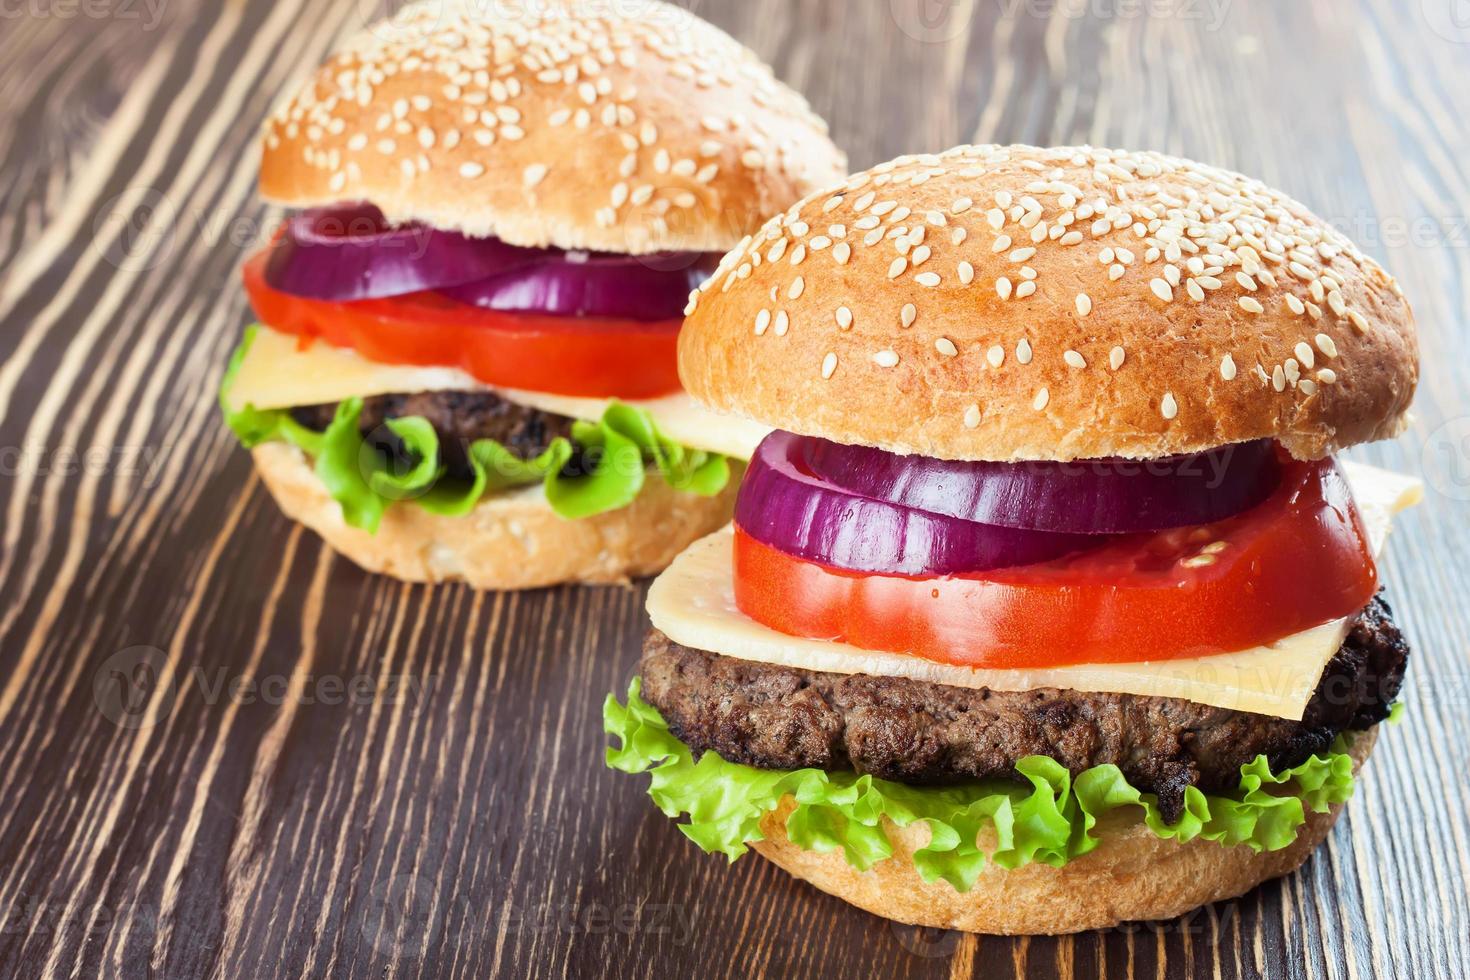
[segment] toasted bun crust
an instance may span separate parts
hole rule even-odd
[[[539,487],[495,496],[462,518],[444,517],[410,505],[390,508],[375,535],[344,524],[339,505],[330,497],[300,450],[283,443],[266,443],[252,450],[258,472],[284,513],[318,533],[330,546],[364,569],[412,582],[462,581],[481,589],[530,589],[567,582],[618,583],[660,571],[689,543],[730,521],[740,473],[735,473],[728,488],[719,497],[707,498],[674,490],[660,479],[649,479],[642,494],[628,508],[586,519],[566,520],[552,512]]]
[[[1108,457],[1151,458],[1273,437],[1301,459],[1399,433],[1418,380],[1417,345],[1411,312],[1392,277],[1299,203],[1247,177],[1164,155],[1075,147],[975,146],[888,163],[794,205],[732,254],[692,302],[680,343],[680,376],[694,397],[788,431],[930,457],[1011,461]]]
[[[394,222],[414,221],[522,245],[639,253],[664,250],[727,251],[774,213],[846,172],[846,158],[828,138],[825,124],[750,51],[694,15],[657,0],[632,5],[588,0],[511,0],[495,3],[428,0],[368,29],[322,67],[266,124],[260,184],[264,197],[287,206],[313,206],[356,200],[373,202]]]
[[[1001,935],[1056,935],[1112,927],[1126,922],[1170,919],[1212,902],[1238,897],[1263,882],[1295,871],[1325,838],[1341,812],[1341,805],[1321,814],[1309,813],[1296,841],[1281,851],[1258,853],[1242,846],[1230,847],[1199,839],[1182,844],[1157,838],[1135,815],[1115,811],[1099,822],[1097,832],[1102,839],[1097,849],[1059,868],[1034,863],[1011,871],[988,864],[971,891],[961,894],[946,882],[924,883],[911,863],[914,851],[928,843],[928,830],[917,824],[901,830],[887,822],[885,828],[895,846],[895,855],[864,874],[850,867],[839,851],[823,854],[800,849],[785,834],[785,820],[795,803],[789,799],[761,821],[766,839],[751,846],[786,871],[843,900],[880,916],[915,925]],[[1376,729],[1356,737],[1350,752],[1359,771],[1376,742]]]

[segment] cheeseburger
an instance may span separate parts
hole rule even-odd
[[[1420,493],[1413,480],[1333,458],[1341,449],[1400,433],[1418,377],[1413,317],[1392,277],[1300,204],[1252,179],[1165,155],[1096,149],[980,146],[891,162],[801,201],[728,256],[695,298],[679,344],[681,378],[695,399],[775,428],[751,460],[731,526],[691,546],[651,587],[652,627],[628,701],[605,706],[612,767],[652,774],[652,798],[700,847],[736,858],[749,847],[816,887],[880,915],[914,924],[1000,934],[1065,933],[1174,916],[1295,870],[1330,831],[1398,695],[1408,650],[1379,592],[1378,560],[1392,516]]]
[[[225,414],[281,508],[364,568],[415,581],[458,579],[486,588],[530,587],[571,580],[614,581],[659,570],[685,545],[729,521],[739,471],[765,430],[703,410],[681,391],[677,370],[677,334],[690,290],[709,276],[721,256],[770,216],[847,171],[822,122],[749,51],[707,23],[664,3],[610,4],[586,0],[531,0],[513,4],[435,2],[412,5],[355,39],[280,107],[264,128],[260,192],[292,211],[278,235],[244,266],[244,283],[257,318],[229,367],[220,397]]]

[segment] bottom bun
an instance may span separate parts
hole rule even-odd
[[[530,589],[567,582],[616,583],[661,571],[686,546],[731,521],[740,474],[737,468],[723,493],[710,498],[675,490],[660,479],[649,479],[639,497],[627,508],[584,519],[568,520],[554,514],[539,486],[493,495],[464,517],[445,517],[408,504],[388,508],[375,535],[345,524],[338,504],[316,476],[308,459],[299,449],[284,443],[264,443],[252,451],[260,476],[284,513],[318,533],[331,547],[364,569],[412,582],[462,581],[481,589]]]
[[[1212,902],[1239,897],[1261,883],[1297,870],[1327,835],[1342,809],[1340,805],[1320,814],[1309,812],[1295,842],[1280,851],[1257,853],[1244,846],[1229,847],[1199,838],[1184,844],[1157,838],[1134,812],[1115,810],[1098,823],[1099,847],[1060,868],[1034,863],[1010,871],[988,864],[970,891],[962,894],[946,882],[924,883],[912,863],[913,852],[928,843],[929,832],[921,823],[901,829],[884,820],[895,854],[865,873],[852,868],[839,851],[819,853],[796,847],[785,834],[785,821],[795,804],[789,797],[760,823],[766,839],[751,846],[784,870],[849,903],[883,917],[913,925],[999,935],[1054,935],[1114,927],[1127,922],[1170,919]],[[1376,730],[1357,735],[1350,750],[1356,771],[1362,767],[1376,740]]]

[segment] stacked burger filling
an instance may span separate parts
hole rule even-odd
[[[1283,194],[1238,174],[1159,154],[1096,149],[979,146],[892,161],[801,202],[727,257],[694,299],[680,339],[680,374],[695,399],[776,427],[755,452],[737,496],[734,525],[690,546],[649,591],[652,627],[627,701],[607,700],[610,766],[651,775],[651,797],[701,847],[737,858],[750,845],[785,869],[861,906],[902,921],[987,932],[1065,932],[1178,913],[1295,869],[1328,831],[1400,690],[1409,649],[1380,592],[1379,561],[1393,516],[1420,498],[1418,482],[1335,455],[1401,430],[1418,375],[1413,319],[1394,281],[1350,242]]]

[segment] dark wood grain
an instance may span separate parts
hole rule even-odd
[[[599,702],[631,674],[643,630],[642,587],[503,595],[410,587],[365,576],[280,517],[218,419],[212,398],[226,356],[248,316],[234,270],[267,214],[253,197],[256,122],[291,79],[376,12],[369,1],[118,0],[82,8],[54,2],[0,5],[0,658],[0,968],[4,976],[749,976],[756,975],[1461,977],[1470,970],[1470,622],[1463,597],[1470,588],[1470,229],[1470,28],[1455,28],[1453,0],[1073,0],[697,0],[688,4],[756,48],[827,117],[857,166],[965,141],[1088,142],[1164,149],[1243,169],[1292,191],[1380,256],[1414,300],[1427,357],[1414,431],[1362,456],[1431,477],[1429,499],[1395,537],[1384,573],[1415,648],[1408,724],[1388,732],[1349,814],[1301,873],[1175,923],[1061,939],[1012,940],[929,933],[872,919],[748,857],[733,865],[700,854],[647,802],[641,782],[603,770]]]

